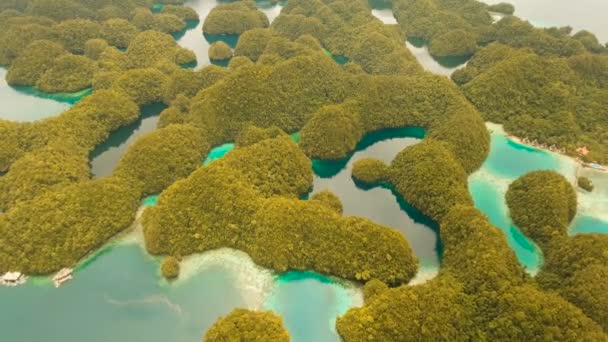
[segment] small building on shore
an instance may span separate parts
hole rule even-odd
[[[587,147],[588,146],[584,146],[576,148],[576,151],[579,155],[584,156],[588,155],[590,151],[589,150]]]

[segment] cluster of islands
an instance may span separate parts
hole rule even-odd
[[[474,0],[241,0],[9,0],[0,2],[0,284],[0,303],[12,309],[0,312],[0,330],[11,340],[91,341],[130,340],[219,341],[608,340],[608,124],[608,46],[588,30],[535,25],[515,15],[516,7],[505,2],[488,4]]]

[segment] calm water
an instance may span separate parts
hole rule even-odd
[[[574,183],[577,165],[570,159],[556,154],[517,143],[507,138],[501,126],[493,124],[487,124],[492,133],[490,154],[480,170],[470,176],[469,181],[469,187],[477,207],[487,215],[491,223],[498,227],[504,232],[511,247],[522,264],[533,274],[542,264],[542,251],[515,226],[510,218],[504,197],[509,185],[519,177],[531,171],[538,170],[552,170],[560,173]],[[597,232],[602,233],[608,233],[608,219],[606,218],[608,205],[608,173],[594,173],[593,180],[596,188],[592,194],[577,190],[578,204],[578,215],[571,225],[570,234]]]
[[[372,157],[390,163],[401,150],[420,141],[424,136],[424,130],[417,128],[404,128],[406,129],[386,130],[367,134],[358,145],[355,153],[340,161],[313,161],[314,178],[311,195],[324,190],[330,190],[340,198],[342,202],[345,216],[357,216],[366,217],[377,223],[396,229],[403,233],[420,261],[423,271],[437,270],[439,266],[439,255],[441,248],[436,232],[437,227],[434,222],[413,208],[389,187],[385,186],[370,188],[363,186],[358,186],[352,178],[352,168],[355,162],[361,158]]]
[[[68,109],[83,97],[89,94],[91,90],[88,90],[73,94],[45,94],[35,90],[30,87],[10,87],[5,80],[7,69],[0,67],[0,119],[4,119],[14,121],[34,121],[45,118],[58,115]]]
[[[505,196],[509,184],[522,175],[533,170],[546,169],[560,169],[559,161],[547,152],[527,147],[513,142],[507,138],[499,125],[489,125],[491,132],[491,147],[489,155],[480,170],[470,176],[469,183],[470,192],[473,197],[476,207],[486,214],[491,223],[503,231],[510,246],[514,251],[520,262],[529,272],[536,273],[542,264],[542,251],[515,226],[510,218],[508,209],[506,205]]]
[[[178,34],[177,37],[178,44],[193,51],[197,57],[197,69],[205,66],[211,64],[208,54],[209,47],[213,42],[220,41],[226,42],[230,47],[234,48],[238,40],[238,35],[204,35],[202,29],[204,20],[212,9],[218,5],[228,1],[208,0],[188,0],[184,5],[189,6],[195,9],[199,15],[199,22],[190,22],[187,31]],[[271,23],[279,14],[284,5],[284,1],[274,4],[268,1],[256,1],[259,10],[265,13]],[[229,63],[225,61],[223,62],[215,62],[213,63],[224,67]]]
[[[76,279],[55,290],[47,279],[32,279],[23,288],[0,288],[0,302],[5,309],[0,314],[2,337],[8,341],[124,341],[198,341],[213,322],[236,307],[272,309],[281,315],[294,341],[339,341],[334,325],[335,317],[342,314],[352,305],[360,304],[353,290],[334,280],[310,272],[295,272],[276,277],[258,268],[239,252],[206,253],[196,262],[186,262],[181,280],[171,285],[160,279],[158,260],[147,255],[138,243],[107,246],[94,258],[77,269]],[[390,162],[400,150],[418,141],[423,135],[410,129],[370,135],[359,145],[356,152],[340,163],[315,163],[314,192],[329,188],[342,199],[345,215],[366,216],[378,223],[396,228],[404,234],[425,268],[438,267],[441,247],[432,223],[410,207],[387,187],[366,188],[357,186],[350,176],[353,162],[360,158],[371,156]],[[494,131],[490,156],[481,169],[470,178],[470,188],[476,204],[504,233],[521,262],[532,271],[542,263],[542,253],[510,222],[504,201],[504,193],[509,183],[526,172],[536,169],[555,169],[572,177],[574,168],[566,166],[554,155],[513,143]],[[54,97],[65,102],[33,96],[35,92],[8,87],[4,81],[6,71],[0,68],[0,118],[29,121],[59,114],[70,106],[70,97]],[[92,153],[93,174],[98,177],[109,174],[124,151],[140,134],[155,129],[160,108],[147,108],[136,123],[118,130]],[[579,194],[579,206],[583,210],[571,226],[571,233],[608,232],[608,221],[594,214],[601,214],[608,197],[606,179],[599,176],[593,179],[597,189],[591,194]],[[199,67],[209,64],[207,53],[209,43],[203,36],[201,28],[205,15],[220,2],[200,0],[187,2],[200,13],[201,22],[181,36],[179,44],[196,52]],[[429,55],[427,48],[407,43],[409,47],[427,70],[446,75],[453,66],[442,66]],[[230,143],[214,148],[205,163],[221,157],[234,148]],[[281,7],[258,4],[270,19],[279,13]],[[566,1],[547,1],[544,7],[550,13]],[[593,0],[596,15],[606,13],[606,5]],[[378,7],[373,13],[389,21],[393,15]],[[580,25],[593,25],[593,15],[587,15],[585,20]],[[518,14],[529,19],[523,5],[518,7]],[[577,19],[569,14],[565,20],[578,26]],[[154,205],[155,197],[145,199],[144,205]],[[237,37],[221,37],[234,45]],[[544,20],[557,22],[550,14]],[[528,4],[542,2],[517,0]]]
[[[368,3],[372,10],[372,14],[379,19],[385,24],[397,24],[397,21],[393,14],[391,1],[375,0],[369,0]]]
[[[427,43],[424,39],[414,38],[408,38],[405,43],[407,47],[424,69],[432,73],[449,77],[456,70],[465,66],[471,56],[455,57],[434,57],[429,52]],[[381,0],[369,0],[369,4],[372,9],[372,14],[381,21],[386,24],[397,24],[397,21],[393,14],[392,5],[388,2]]]
[[[160,112],[167,106],[160,104],[145,106],[141,109],[140,117],[133,123],[122,127],[111,133],[108,139],[93,150],[90,155],[91,165],[91,172],[94,177],[101,177],[110,175],[118,162],[128,147],[140,136],[145,133],[155,130],[156,128]]]
[[[470,58],[470,56],[450,57],[434,57],[429,52],[427,43],[424,39],[416,38],[408,38],[406,42],[406,46],[425,70],[440,75],[449,77],[452,73],[466,65],[466,63]]]
[[[309,195],[328,189],[335,193],[342,201],[345,216],[356,216],[367,217],[375,222],[398,230],[404,234],[424,267],[433,270],[438,269],[441,246],[436,234],[437,224],[412,207],[388,186],[379,186],[372,189],[362,185],[357,185],[351,177],[353,164],[359,159],[369,157],[377,158],[389,164],[398,153],[406,147],[420,141],[424,136],[424,130],[417,128],[383,130],[368,134],[362,139],[356,148],[356,152],[339,161],[327,161],[313,160],[314,177],[312,190]],[[216,147],[211,150],[203,165],[222,157],[234,148],[234,143],[227,143]],[[143,200],[143,205],[156,205],[157,196],[150,196]],[[298,136],[294,134],[291,139],[297,140]]]
[[[158,262],[149,256],[137,245],[124,245],[106,248],[95,260],[76,272],[76,278],[56,290],[48,281],[30,280],[25,286],[14,288],[0,288],[0,301],[3,307],[12,309],[0,311],[0,319],[4,341],[118,341],[200,341],[204,331],[220,316],[229,313],[233,308],[247,305],[242,290],[237,287],[239,283],[234,272],[228,272],[218,264],[212,264],[200,271],[185,283],[169,286],[161,280],[158,274]]]
[[[571,226],[570,233],[571,234],[597,233],[604,234],[608,234],[608,221],[603,220],[598,218],[582,215],[580,215],[575,218]]]
[[[508,0],[508,2],[514,5],[516,10],[514,15],[528,20],[537,26],[547,27],[550,26],[571,26],[577,31],[583,29],[593,32],[597,36],[600,41],[604,43],[608,41],[608,25],[606,25],[606,13],[608,13],[608,1],[602,0],[580,0],[576,1],[568,0]],[[482,0],[485,2],[491,4],[502,2],[504,0]]]
[[[311,272],[289,272],[277,278],[274,283],[275,287],[265,303],[265,308],[272,310],[282,316],[286,326],[290,333],[292,341],[311,342],[328,342],[341,341],[335,329],[335,321],[337,317],[344,314],[352,305],[352,290],[347,287],[337,286],[334,280]],[[335,310],[327,310],[328,307]]]

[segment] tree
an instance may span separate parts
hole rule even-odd
[[[194,55],[190,52],[186,58],[183,58],[182,53],[185,49],[179,47],[175,41],[170,35],[156,31],[144,31],[136,35],[132,40],[126,52],[127,59],[126,63],[127,69],[152,67],[158,63],[164,61],[180,64],[190,62]]]
[[[67,20],[60,23],[54,27],[59,39],[67,50],[76,54],[83,54],[85,49],[85,44],[88,40],[102,37],[102,26],[95,22],[90,20],[80,19],[75,19],[71,20]]]
[[[377,159],[371,158],[364,158],[356,161],[353,166],[352,173],[352,177],[356,180],[368,184],[376,184],[383,181],[387,180],[389,173],[389,167],[382,161]]]
[[[363,136],[363,126],[359,118],[359,114],[346,106],[327,106],[322,108],[313,115],[311,119],[303,128],[301,132],[301,142],[300,146],[307,155],[313,158],[332,160],[337,160],[345,157],[348,153],[353,151],[356,145]]]
[[[497,4],[489,5],[488,8],[489,11],[500,13],[508,15],[513,15],[515,11],[515,7],[512,4],[508,3],[499,3]]]
[[[578,177],[577,181],[577,185],[581,188],[589,192],[593,191],[594,187],[593,183],[592,182],[589,178],[585,177]]]
[[[199,15],[193,8],[179,5],[180,6],[174,5],[166,5],[162,8],[161,13],[174,15],[178,17],[184,21],[199,21]]]
[[[55,59],[60,56],[66,53],[64,49],[59,44],[45,40],[38,40],[29,45],[18,58],[14,60],[6,75],[6,79],[9,84],[19,86],[34,86],[47,70],[51,68]]]
[[[203,339],[204,342],[218,342],[230,340],[236,340],[244,342],[268,341],[287,342],[290,340],[289,333],[285,330],[281,318],[271,311],[263,312],[259,312],[242,309],[235,309],[228,315],[219,319],[207,332]]]
[[[315,194],[309,199],[313,201],[318,201],[322,203],[331,209],[335,210],[337,213],[342,214],[343,212],[343,207],[340,198],[335,195],[334,193],[329,190],[324,190]]]
[[[84,52],[85,56],[93,60],[98,60],[103,52],[109,47],[108,43],[102,39],[91,39],[86,42]]]
[[[152,68],[146,68],[144,69],[132,69],[122,74],[114,83],[114,88],[130,96],[132,100],[141,106],[162,101],[163,97],[169,78],[159,70]]]
[[[46,71],[38,81],[36,86],[43,91],[49,93],[66,92],[68,93],[82,90],[91,86],[93,77],[97,70],[97,66],[95,61],[83,56],[69,54],[65,54],[58,57],[54,60],[51,68]]]
[[[210,59],[213,60],[226,60],[231,58],[233,54],[233,53],[229,46],[225,43],[221,41],[214,43],[210,45],[208,54]]]
[[[567,236],[569,224],[576,214],[577,206],[576,194],[570,183],[561,175],[553,171],[533,171],[519,178],[509,186],[506,196],[507,204],[514,222],[523,232],[544,247],[556,236]]]
[[[447,148],[443,142],[427,139],[420,143],[406,148],[398,154],[391,164],[390,177],[390,182],[394,185],[397,192],[412,205],[433,219],[441,222],[454,205],[472,205],[472,200],[467,188],[466,173]]]
[[[177,278],[179,275],[180,268],[179,261],[176,257],[172,256],[169,256],[164,259],[161,266],[161,272],[164,277],[169,280]]]
[[[103,37],[109,44],[118,48],[127,48],[134,36],[138,33],[138,29],[132,24],[128,21],[124,19],[116,18],[106,20],[102,24],[102,33]]]
[[[269,26],[269,21],[263,12],[258,11],[254,1],[241,1],[233,3],[223,4],[214,7],[205,19],[203,26],[203,32],[206,34],[240,34],[248,30],[255,28],[264,28]]]
[[[462,30],[453,30],[438,36],[431,41],[429,48],[429,52],[434,56],[442,57],[451,56],[470,56],[476,51],[477,47],[476,37],[472,33]]]
[[[114,174],[125,179],[132,179],[135,183],[139,182],[143,184],[143,193],[147,195],[159,193],[179,179],[187,176],[198,166],[210,147],[208,143],[204,141],[199,130],[193,127],[184,125],[170,125],[164,128],[148,133],[140,138],[130,147],[119,161]]]

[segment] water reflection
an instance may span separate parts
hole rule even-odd
[[[8,71],[4,68],[0,67],[0,119],[15,121],[26,122],[34,121],[58,115],[68,109],[83,97],[89,94],[91,90],[87,90],[74,94],[46,94],[36,90],[31,87],[13,87],[7,84],[5,78]]]
[[[155,130],[156,128],[160,112],[167,107],[162,104],[153,104],[142,108],[138,120],[111,133],[107,140],[101,144],[97,145],[90,155],[91,165],[91,172],[94,177],[101,177],[110,175],[121,157],[125,151],[138,137],[147,132]]]
[[[239,35],[213,35],[203,34],[202,27],[205,19],[212,9],[221,4],[230,1],[208,0],[188,0],[183,5],[192,7],[199,15],[199,21],[195,21],[189,22],[186,30],[178,33],[174,35],[179,45],[193,51],[197,58],[197,68],[201,68],[207,65],[211,64],[208,54],[209,47],[213,42],[222,41],[228,44],[231,48],[235,48],[238,40]],[[279,15],[286,1],[275,2],[267,1],[256,1],[258,9],[266,15],[271,23]],[[224,66],[228,62],[217,64]]]
[[[455,71],[465,66],[467,61],[470,59],[470,56],[437,57],[432,56],[429,51],[427,43],[424,39],[418,38],[408,38],[406,42],[406,46],[415,57],[425,70],[432,72],[432,73],[449,77]]]
[[[404,128],[382,130],[366,135],[357,146],[356,152],[339,161],[313,161],[314,176],[312,194],[328,189],[338,196],[342,202],[345,216],[357,216],[366,217],[377,223],[396,229],[404,234],[413,250],[419,259],[423,271],[431,269],[438,270],[441,251],[441,245],[436,224],[411,206],[387,185],[371,188],[363,186],[358,186],[352,178],[352,168],[354,163],[361,158],[371,157],[379,159],[389,163],[406,147],[419,142],[424,136],[424,130],[417,128]]]
[[[572,26],[576,31],[585,29],[597,35],[598,39],[602,42],[608,42],[608,25],[606,25],[606,13],[608,13],[608,1],[600,0],[581,0],[577,1],[567,0],[509,0],[508,2],[515,6],[515,15],[528,20],[535,25],[540,27],[557,26]],[[504,0],[483,0],[483,2],[493,4],[504,2]]]
[[[397,21],[393,14],[391,1],[379,0],[369,0],[368,2],[369,6],[372,10],[372,15],[373,15],[380,20],[385,24],[397,24]]]

